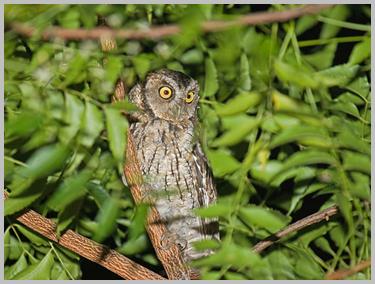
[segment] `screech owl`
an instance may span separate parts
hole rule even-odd
[[[150,195],[154,198],[154,205],[158,211],[162,220],[168,230],[168,235],[160,237],[166,238],[179,246],[185,261],[189,261],[209,254],[213,251],[195,251],[192,242],[204,239],[219,239],[218,224],[217,220],[198,217],[193,213],[193,209],[207,206],[216,201],[217,194],[209,166],[197,137],[195,129],[198,121],[197,114],[199,86],[195,80],[183,73],[166,69],[162,69],[148,74],[144,82],[136,84],[129,93],[129,100],[137,106],[138,110],[134,116],[138,120],[130,124],[130,131],[133,137],[139,163],[141,167],[144,183],[142,187],[143,194]]]

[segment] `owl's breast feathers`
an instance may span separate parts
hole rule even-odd
[[[144,193],[155,198],[155,205],[160,214],[170,231],[176,234],[181,241],[186,243],[185,248],[186,259],[190,260],[209,253],[210,252],[194,252],[191,242],[208,238],[219,238],[217,220],[199,218],[193,213],[193,209],[207,206],[216,201],[216,191],[211,172],[206,158],[194,134],[194,127],[193,123],[177,126],[164,120],[156,119],[143,123],[133,123],[130,128],[137,150],[137,156],[141,166],[145,186],[143,187]]]

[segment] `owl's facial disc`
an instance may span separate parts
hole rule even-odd
[[[144,87],[145,101],[155,117],[173,122],[179,123],[195,117],[199,96],[198,97],[199,88],[197,82],[188,76],[180,72],[164,69],[150,73],[147,77]]]

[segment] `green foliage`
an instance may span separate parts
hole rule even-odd
[[[304,16],[284,23],[237,27],[212,33],[202,33],[198,24],[207,20],[229,19],[251,12],[255,6],[249,5],[101,5],[32,5],[5,5],[5,131],[4,160],[5,188],[10,194],[5,203],[6,225],[4,239],[5,279],[80,279],[82,275],[78,256],[52,244],[32,231],[16,223],[13,215],[29,207],[57,222],[59,235],[70,228],[94,240],[104,243],[146,265],[161,270],[144,228],[148,207],[144,205],[135,207],[130,192],[121,180],[128,123],[122,113],[135,108],[127,102],[110,103],[116,80],[122,77],[128,89],[151,70],[164,67],[183,71],[198,80],[201,86],[200,101],[201,140],[213,171],[219,194],[217,205],[195,211],[202,217],[219,217],[221,242],[205,241],[196,244],[197,249],[213,248],[217,253],[192,263],[201,270],[203,279],[323,279],[326,273],[338,269],[345,269],[370,257],[370,150],[371,121],[370,72],[371,41],[369,7],[365,5],[337,5],[317,15]],[[173,23],[181,25],[182,33],[161,39],[118,39],[116,50],[106,53],[101,51],[99,42],[88,40],[42,40],[39,34],[24,39],[6,27],[13,22],[23,22],[38,29],[54,25],[66,28],[94,28],[99,14],[111,28],[136,28]],[[302,217],[335,204],[339,205],[340,215],[292,234],[260,255],[250,251],[257,242]],[[367,269],[354,275],[351,279],[371,279]],[[270,11],[288,9],[295,5],[275,5],[266,6]],[[359,23],[347,20],[360,19]]]

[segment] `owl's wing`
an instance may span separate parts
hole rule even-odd
[[[211,204],[216,202],[217,197],[217,193],[212,174],[210,167],[209,169],[208,161],[201,148],[200,143],[196,143],[193,151],[193,155],[194,165],[196,173],[197,181],[197,191],[199,206],[202,207],[207,207]],[[217,219],[212,219],[202,218],[201,222],[202,228],[202,234],[209,236],[214,236],[218,238],[219,227]]]

